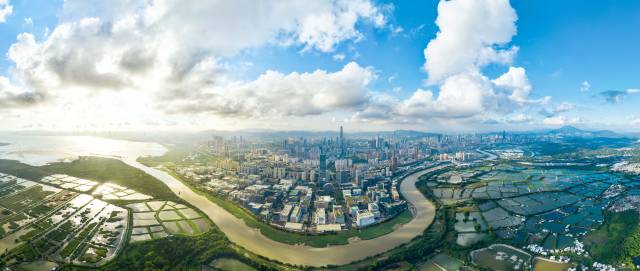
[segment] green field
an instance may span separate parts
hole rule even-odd
[[[563,263],[550,261],[545,259],[537,258],[535,260],[534,267],[533,271],[565,271],[574,266],[573,264],[567,263]]]
[[[9,174],[31,180],[37,181],[46,176],[54,174],[63,174],[98,182],[109,182],[128,187],[138,192],[152,196],[158,199],[162,199],[182,202],[165,184],[140,170],[129,166],[117,159],[94,157],[84,157],[69,163],[54,163],[39,167],[27,165],[13,160],[0,160],[0,172]]]
[[[364,240],[373,239],[392,232],[395,226],[409,222],[413,218],[411,213],[408,209],[398,215],[392,219],[376,225],[362,229],[355,229],[343,231],[335,233],[319,234],[302,234],[284,231],[271,226],[261,221],[244,209],[229,201],[203,192],[190,185],[188,181],[183,180],[179,175],[172,171],[165,168],[167,172],[188,186],[193,190],[203,195],[207,196],[209,200],[220,206],[238,218],[243,219],[248,226],[255,228],[260,229],[261,233],[271,239],[280,242],[290,244],[303,244],[315,247],[325,247],[329,245],[343,245],[348,244],[350,238],[356,237]]]

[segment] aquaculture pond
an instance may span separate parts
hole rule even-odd
[[[432,176],[425,180],[427,190],[444,205],[455,207],[454,228],[457,237],[455,242],[461,246],[471,246],[478,242],[486,239],[486,233],[494,233],[497,238],[540,255],[549,255],[555,251],[579,252],[584,250],[582,242],[587,233],[601,225],[607,210],[615,212],[640,207],[640,182],[617,173],[595,170],[587,170],[577,167],[551,168],[529,165],[499,163],[474,167],[457,168],[442,174],[444,176]],[[453,176],[461,176],[461,180],[456,178],[456,182],[448,182]]]

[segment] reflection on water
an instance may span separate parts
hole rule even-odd
[[[98,156],[113,156],[133,158],[150,155],[156,156],[164,154],[167,150],[161,145],[156,143],[127,141],[88,136],[30,136],[4,135],[0,134],[0,142],[9,144],[4,146],[0,144],[0,159],[6,159],[17,160],[31,165],[38,166],[53,162],[62,161],[70,161],[75,159],[79,156],[93,155]]]

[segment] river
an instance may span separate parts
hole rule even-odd
[[[0,135],[0,142],[8,142],[12,145],[0,147],[0,158],[6,158],[20,160],[26,163],[37,165],[55,161],[68,156],[89,155],[101,155],[121,157],[124,162],[145,172],[166,184],[174,193],[200,210],[210,218],[232,242],[258,255],[287,264],[311,266],[342,265],[380,254],[410,241],[415,237],[421,235],[424,231],[434,220],[436,210],[434,204],[423,196],[418,190],[415,185],[421,175],[440,168],[429,168],[407,176],[401,183],[400,191],[407,201],[415,207],[414,218],[409,222],[399,227],[391,233],[374,239],[356,241],[347,245],[333,246],[321,248],[299,245],[290,245],[274,241],[261,234],[258,230],[247,226],[243,220],[237,218],[205,197],[193,191],[181,182],[165,172],[155,168],[148,167],[136,161],[137,157],[145,155],[161,155],[162,151],[158,144],[152,143],[133,142],[87,137],[76,137],[72,138],[60,137],[30,138],[11,138],[3,140]],[[74,140],[80,143],[73,144]],[[42,152],[44,146],[46,152]]]
[[[299,245],[290,245],[274,241],[263,235],[257,230],[246,225],[243,220],[237,218],[219,206],[213,203],[203,196],[195,192],[169,174],[156,168],[151,168],[141,164],[133,158],[122,159],[127,164],[142,170],[165,183],[177,195],[205,213],[226,235],[231,241],[254,253],[270,259],[290,264],[312,266],[341,265],[346,264],[385,252],[410,241],[415,237],[422,234],[427,227],[432,223],[435,217],[435,207],[433,203],[424,197],[415,185],[420,176],[440,168],[429,168],[407,176],[401,183],[400,191],[408,202],[414,206],[416,211],[412,220],[401,226],[391,233],[374,239],[357,241],[347,245],[333,246],[321,248]]]

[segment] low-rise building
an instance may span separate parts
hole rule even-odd
[[[289,218],[289,222],[295,223],[299,223],[301,221],[302,215],[302,211],[300,207],[299,206],[295,206],[293,209]]]
[[[289,219],[289,217],[293,209],[293,206],[289,204],[288,204],[284,206],[284,207],[280,212],[280,221],[283,222],[287,222]]]
[[[374,214],[369,211],[361,211],[357,213],[356,224],[359,227],[364,227],[375,223],[375,218]]]
[[[285,225],[285,229],[293,231],[303,231],[304,228],[302,223],[297,223],[287,222]]]
[[[337,232],[342,230],[342,228],[340,224],[326,224],[322,225],[317,225],[316,231],[319,232]]]

